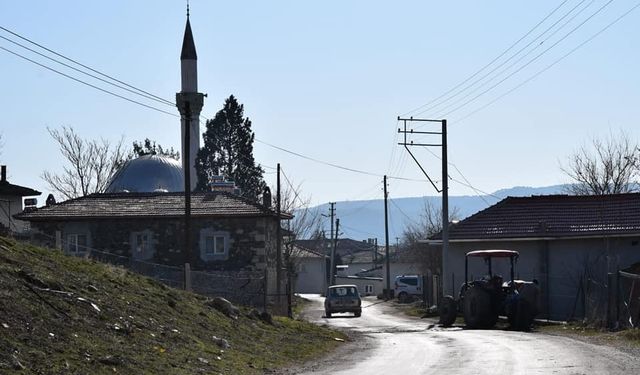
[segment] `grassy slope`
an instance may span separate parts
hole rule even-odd
[[[63,255],[59,252],[30,246],[0,237],[0,373],[19,366],[17,360],[25,367],[22,373],[82,373],[191,374],[200,372],[231,374],[254,374],[311,358],[340,344],[334,337],[345,338],[341,334],[304,322],[276,317],[274,326],[244,316],[234,320],[205,305],[206,298],[167,287],[150,279],[129,272],[123,269]],[[228,340],[232,347],[223,350],[213,340],[213,335]],[[91,301],[99,308],[99,312],[90,305]]]

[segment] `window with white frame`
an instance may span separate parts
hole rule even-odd
[[[131,241],[130,239],[132,257],[135,259],[146,260],[152,258],[154,254],[153,238],[151,230],[144,230],[146,231],[134,232],[131,233]]]
[[[206,261],[215,260],[224,260],[228,258],[229,244],[229,232],[215,231],[211,228],[201,229],[200,238],[200,246],[201,258]]]
[[[80,254],[85,252],[87,247],[87,234],[77,234],[67,234],[67,246],[66,248],[68,253],[75,254]]]
[[[373,285],[368,284],[366,285],[365,286],[365,294],[369,295],[373,294]]]

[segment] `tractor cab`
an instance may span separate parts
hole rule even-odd
[[[506,250],[475,250],[467,253],[465,259],[465,281],[461,288],[459,298],[462,298],[465,291],[473,285],[477,285],[493,293],[507,295],[514,286],[515,265],[519,256],[518,251]],[[480,279],[474,280],[469,279],[469,259],[478,258],[482,258],[487,266],[487,274]],[[504,281],[502,275],[494,274],[493,267],[494,259],[509,259],[510,267],[509,281]]]

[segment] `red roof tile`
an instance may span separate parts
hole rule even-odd
[[[520,197],[508,197],[494,205],[469,217],[450,227],[450,239],[488,239],[542,237],[568,237],[601,235],[640,234],[640,193],[591,196],[579,196],[559,195]],[[434,238],[442,238],[439,234]]]

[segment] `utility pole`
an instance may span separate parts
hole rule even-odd
[[[333,271],[336,265],[334,264],[333,254],[336,248],[336,244],[333,238],[333,218],[336,213],[336,202],[329,202],[329,216],[331,219],[331,236],[329,237],[331,240],[331,257],[329,273],[329,285],[333,285]]]
[[[377,238],[374,238],[374,263],[377,263],[378,259],[378,242]]]
[[[281,234],[281,224],[280,220],[281,214],[281,197],[280,174],[280,162],[277,165],[277,175],[276,198],[276,211],[277,217],[276,240],[276,289],[277,299],[280,303],[281,295],[282,267],[282,263]]]
[[[389,244],[388,221],[388,204],[387,200],[388,196],[387,187],[387,177],[385,174],[383,179],[384,189],[384,208],[385,230],[385,246],[386,268],[386,287],[385,300],[390,299],[390,263]]]
[[[331,277],[330,279],[331,285],[335,285],[335,254],[337,245],[337,241],[339,232],[339,226],[340,220],[338,219],[340,218],[336,219],[336,226],[335,235],[333,239],[333,243],[331,255]]]
[[[328,279],[331,277],[328,277],[326,259],[326,249],[324,239],[323,241],[323,247],[321,253],[323,257],[322,267],[323,271],[323,291],[326,292]],[[333,227],[334,223],[333,223],[335,211],[335,202],[329,202],[330,207],[329,208],[329,214],[331,229],[329,240],[332,241],[333,239]],[[330,268],[333,263],[333,259],[330,259]],[[323,239],[326,238],[323,229]],[[322,214],[323,217],[327,215]]]
[[[442,220],[443,224],[442,233],[442,294],[447,294],[447,290],[452,296],[454,293],[454,284],[448,287],[449,281],[448,251],[449,237],[448,180],[447,135],[447,120],[420,119],[411,117],[409,118],[402,118],[398,117],[398,121],[403,121],[404,125],[404,129],[398,129],[398,133],[404,134],[404,140],[398,144],[402,145],[410,155],[434,188],[438,193],[442,193]],[[409,148],[409,146],[430,147],[441,147],[442,155],[442,190],[438,187],[425,170]],[[407,122],[416,122],[441,123],[441,131],[416,131],[413,129],[407,129]],[[441,143],[415,143],[411,140],[408,140],[408,135],[415,135],[413,134],[428,135],[441,135]]]
[[[184,153],[183,158],[187,162],[183,163],[184,179],[185,218],[184,219],[185,230],[184,237],[184,290],[190,290],[191,282],[190,277],[191,255],[192,250],[191,247],[191,179],[190,175],[191,169],[189,164],[190,156],[190,146],[184,147]],[[190,127],[192,115],[189,101],[185,100],[183,104],[184,106],[184,113],[186,125],[185,128],[185,140],[182,141],[188,145],[190,138]]]
[[[446,275],[444,271],[449,269],[448,262],[449,250],[448,252],[449,238],[449,220],[448,197],[448,173],[447,140],[447,120],[443,118],[442,123],[442,200],[442,218],[443,222],[442,229],[442,269],[443,275]],[[452,281],[450,295],[455,295],[455,286]],[[446,294],[446,291],[444,282],[445,278],[443,278],[443,294]]]

